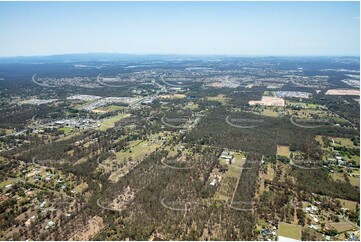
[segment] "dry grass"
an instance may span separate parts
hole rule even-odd
[[[302,226],[298,225],[295,225],[281,222],[280,224],[279,222],[279,226],[277,234],[280,236],[281,236],[294,239],[300,240],[301,238],[301,232]]]
[[[355,227],[350,224],[342,220],[341,219],[339,223],[333,223],[328,225],[332,226],[335,229],[340,233],[345,232],[354,228]]]
[[[339,200],[341,202],[341,206],[344,208],[346,208],[352,210],[356,209],[357,202],[352,201],[348,200],[340,199],[336,199]]]
[[[358,95],[358,96],[360,95],[360,91],[359,90],[349,89],[330,89],[324,94],[329,95]]]
[[[86,225],[76,232],[69,240],[73,240],[84,241],[91,240],[95,235],[99,233],[104,226],[102,217],[97,216],[95,216],[91,218]]]
[[[277,145],[277,155],[282,156],[286,156],[284,157],[290,158],[290,155],[291,153],[289,149],[289,146],[285,146]]]

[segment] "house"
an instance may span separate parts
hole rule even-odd
[[[223,155],[223,153],[220,157],[220,158],[225,159],[231,159],[234,157],[230,155]]]
[[[306,212],[311,213],[309,214],[313,214],[319,209],[317,207],[312,205],[313,206],[310,206],[306,208]]]
[[[46,205],[46,201],[44,201],[40,204],[40,208],[42,208]]]
[[[349,232],[345,235],[347,235],[347,239],[350,241],[360,241],[358,237],[353,233],[351,232]]]
[[[215,186],[217,183],[216,179],[213,179],[211,183],[210,184],[211,186]]]
[[[9,184],[5,186],[6,189],[11,188],[13,184]]]
[[[35,215],[30,218],[25,222],[25,226],[26,228],[30,228],[32,224],[32,223],[35,219]]]
[[[52,228],[55,224],[53,221],[49,221],[46,227],[44,228],[47,229]]]
[[[261,232],[263,236],[268,236],[272,235],[272,233],[269,228],[265,229],[262,229]]]
[[[310,227],[310,229],[312,229],[316,231],[320,228],[317,227],[317,225],[311,224]]]
[[[313,219],[315,223],[318,223],[319,221],[317,217],[318,216],[316,216],[312,214],[309,215],[313,218]]]

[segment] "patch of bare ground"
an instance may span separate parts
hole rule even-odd
[[[93,216],[88,222],[88,223],[75,233],[69,240],[76,240],[80,241],[80,240],[84,241],[85,240],[91,240],[95,235],[99,233],[104,226],[103,220],[102,218],[98,216]]]
[[[285,106],[285,100],[281,98],[268,96],[262,96],[262,99],[259,101],[249,101],[249,104],[252,105],[257,105],[272,106]]]
[[[358,96],[360,95],[360,91],[359,90],[349,89],[330,89],[324,94],[329,95],[354,95]]]
[[[121,194],[114,199],[110,205],[111,207],[115,209],[122,210],[126,208],[127,204],[133,200],[135,196],[135,192],[131,190],[129,186],[121,193]]]

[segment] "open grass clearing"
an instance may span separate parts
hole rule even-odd
[[[88,186],[89,185],[85,182],[84,182],[80,184],[74,188],[74,190],[76,193],[80,193],[84,191]]]
[[[280,156],[284,156],[288,158],[290,158],[291,153],[289,149],[289,146],[287,146],[277,145],[277,155]]]
[[[332,227],[337,230],[338,233],[342,233],[353,229],[356,228],[352,225],[343,220],[339,220],[341,221],[337,223],[334,223],[328,224]]]
[[[66,134],[68,134],[72,132],[74,130],[72,128],[68,127],[64,127],[60,128],[57,130],[62,131]]]
[[[114,124],[122,119],[130,116],[130,114],[127,114],[121,113],[117,115],[109,118],[104,119],[101,121],[100,128],[98,128],[102,131],[105,131],[106,129],[114,127]]]
[[[300,107],[304,109],[311,109],[315,110],[324,109],[328,109],[325,106],[317,104],[310,103],[298,102],[297,102],[286,100],[286,106],[289,106]]]
[[[341,206],[344,208],[346,208],[352,210],[356,209],[357,202],[352,201],[343,199],[336,199],[339,200],[341,202]]]
[[[358,148],[358,146],[355,146],[351,140],[352,139],[346,138],[342,138],[336,137],[335,139],[334,137],[335,145],[338,146],[343,146],[349,148]]]
[[[277,234],[280,236],[281,236],[298,240],[302,239],[301,238],[301,234],[302,226],[298,225],[288,224],[289,223],[280,222],[279,225]]]
[[[333,172],[335,173],[331,173],[331,177],[335,180],[339,180],[343,182],[345,182],[344,174],[346,173]],[[352,177],[347,174],[348,177],[350,181],[351,185],[360,187],[360,178],[358,177]]]
[[[353,160],[357,162],[356,163],[359,167],[360,165],[360,156],[351,156],[351,159],[349,160]]]
[[[223,104],[227,104],[228,100],[229,99],[224,96],[226,95],[220,94],[219,95],[212,97],[206,97],[205,99],[208,101],[217,101],[222,103]]]
[[[6,186],[10,184],[14,185],[16,183],[21,179],[19,178],[8,178],[7,180],[0,182],[0,188],[4,188]]]

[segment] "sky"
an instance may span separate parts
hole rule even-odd
[[[360,2],[355,2],[0,2],[0,56],[23,56],[99,52],[138,54],[236,55],[245,56],[329,56],[333,55],[360,56]]]

